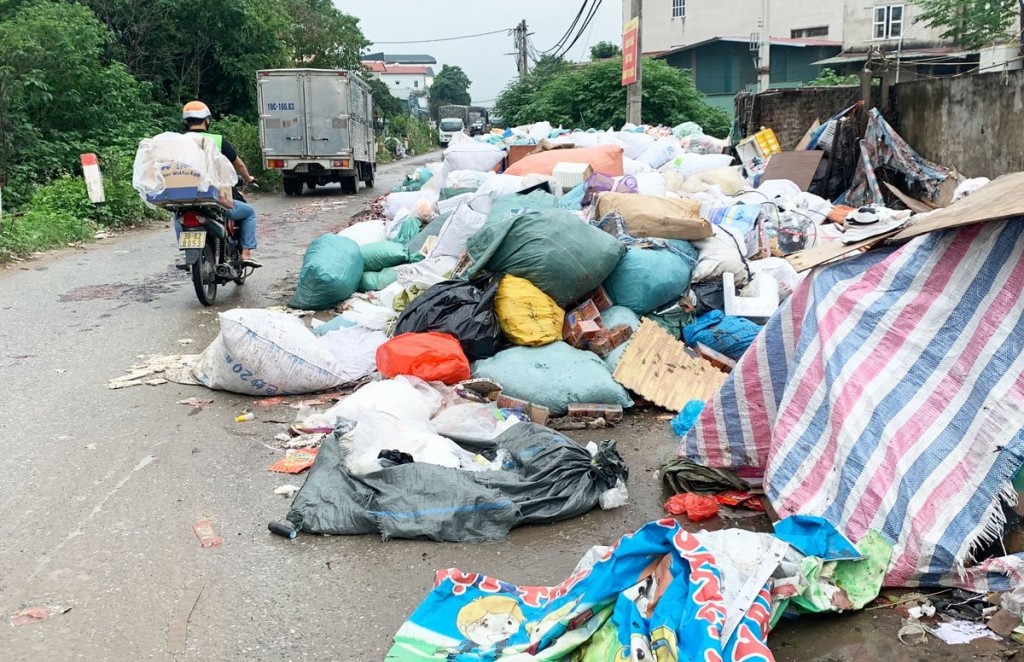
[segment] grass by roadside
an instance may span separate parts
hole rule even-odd
[[[145,205],[131,184],[131,156],[122,154],[113,156],[103,162],[104,185],[106,202],[96,205],[89,200],[84,179],[76,176],[65,175],[37,188],[28,202],[17,213],[5,212],[0,223],[0,264],[34,253],[92,240],[100,229],[114,230],[144,225],[151,221],[166,219],[166,213]]]

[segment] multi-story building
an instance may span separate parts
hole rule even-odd
[[[401,101],[405,111],[415,115],[429,115],[429,88],[433,84],[434,74],[431,64],[436,64],[436,60],[430,55],[396,55],[381,53],[374,53],[362,57],[363,67],[375,77],[385,83],[393,95]]]

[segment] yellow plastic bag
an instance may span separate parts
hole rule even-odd
[[[565,313],[554,300],[529,281],[512,275],[505,275],[500,282],[495,299],[495,309],[502,331],[511,342],[518,345],[536,347],[562,340],[562,330]]]

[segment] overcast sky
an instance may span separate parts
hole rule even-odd
[[[503,33],[470,39],[423,44],[386,44],[378,42],[437,39],[511,28],[525,18],[534,47],[540,52],[555,45],[568,28],[582,4],[582,0],[334,0],[336,7],[360,19],[360,26],[367,38],[375,43],[370,50],[394,53],[423,53],[433,55],[439,61],[434,71],[439,71],[442,64],[461,66],[472,82],[470,92],[475,104],[491,105],[507,82],[517,75],[514,55],[505,55],[514,51],[513,38]],[[603,0],[591,24],[567,56],[575,60],[586,59],[591,45],[603,40],[621,43],[621,0]]]

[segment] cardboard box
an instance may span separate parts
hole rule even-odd
[[[160,169],[164,178],[165,189],[162,193],[155,195],[147,195],[147,201],[156,206],[179,205],[191,203],[205,203],[214,202],[229,208],[233,206],[232,195],[230,187],[217,188],[212,187],[199,191],[199,184],[202,176],[199,171],[189,167],[169,165]]]
[[[603,329],[590,343],[589,350],[593,352],[602,358],[607,356],[615,349],[627,341],[632,335],[632,329],[629,325],[621,324],[609,329]]]
[[[567,311],[563,325],[563,338],[568,339],[577,323],[581,321],[595,321],[603,327],[599,309],[593,301],[588,299],[578,307],[570,311]]]
[[[602,312],[612,307],[614,303],[603,286],[599,286],[599,287],[586,295],[585,294],[584,300],[591,300],[599,311]]]
[[[593,173],[592,167],[588,163],[557,162],[552,171],[552,177],[557,181],[563,192],[571,189],[585,182]]]
[[[528,402],[528,401],[504,395],[498,396],[497,405],[498,409],[508,409],[526,416],[533,422],[542,425],[546,425],[550,416],[550,410],[545,407]]]
[[[582,418],[593,419],[602,418],[609,423],[617,423],[623,421],[623,410],[621,405],[598,404],[592,403],[573,403],[568,406],[568,417],[573,418]]]
[[[598,321],[588,320],[579,320],[571,328],[569,336],[566,340],[569,344],[579,349],[588,349],[591,341],[597,337],[604,329],[603,325]]]

